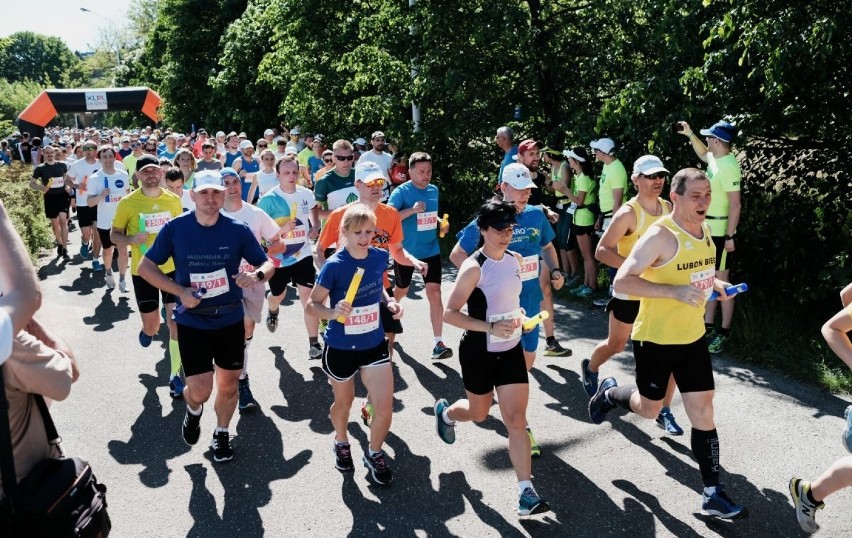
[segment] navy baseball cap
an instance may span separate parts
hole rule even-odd
[[[701,130],[700,134],[704,136],[711,136],[717,138],[726,143],[731,143],[736,134],[736,128],[731,124],[725,121],[719,121],[710,128]]]

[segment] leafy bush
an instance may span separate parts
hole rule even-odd
[[[31,176],[32,167],[16,162],[11,166],[0,167],[0,196],[15,227],[25,243],[33,261],[37,261],[40,250],[51,246],[53,242],[53,236],[47,220],[44,216],[43,196],[36,191],[29,188],[28,183]]]

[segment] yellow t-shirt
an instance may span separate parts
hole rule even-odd
[[[606,216],[611,216],[614,206],[614,202],[613,189],[622,189],[622,203],[627,197],[627,188],[628,178],[626,170],[620,160],[616,159],[613,162],[603,165],[599,185],[599,203],[601,212]],[[610,215],[605,214],[610,213]]]
[[[582,173],[575,176],[573,187],[573,193],[576,198],[581,191],[586,193],[584,199],[583,205],[588,206],[597,202],[597,197],[595,180]],[[586,208],[576,210],[573,221],[576,226],[593,226],[595,222],[594,214]]]
[[[659,197],[658,200],[662,208],[661,215],[652,215],[643,208],[636,197],[629,199],[625,204],[632,209],[636,216],[636,227],[631,234],[623,236],[617,243],[616,247],[619,255],[626,258],[629,254],[638,240],[647,230],[650,226],[664,216],[670,213],[670,208],[666,201]],[[624,294],[614,293],[614,297],[625,300],[640,300],[637,297]]]
[[[117,207],[112,227],[122,229],[126,235],[134,235],[146,230],[149,234],[148,241],[143,245],[131,244],[131,275],[138,275],[138,265],[145,252],[152,246],[157,234],[167,222],[183,213],[181,198],[162,188],[158,197],[146,197],[140,188],[120,200]],[[175,270],[172,258],[159,267],[165,274]]]
[[[709,227],[705,222],[702,226],[702,237],[694,237],[675,223],[671,215],[666,215],[655,222],[652,226],[663,227],[674,235],[678,243],[677,251],[669,261],[657,267],[650,267],[643,272],[641,277],[650,282],[673,285],[694,285],[704,291],[705,302],[712,292],[715,275],[715,247],[711,239]],[[632,339],[666,345],[693,343],[704,335],[704,302],[698,306],[693,306],[674,299],[664,298],[650,298],[642,297],[640,301],[640,307],[632,332]]]
[[[741,179],[741,172],[740,167],[734,155],[730,153],[718,159],[708,152],[707,154],[708,162],[707,174],[710,179],[711,187],[711,202],[707,212],[708,217],[706,222],[710,225],[712,236],[719,237],[727,235],[727,218],[729,214],[729,206],[728,193],[740,191]]]

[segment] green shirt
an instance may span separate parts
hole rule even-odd
[[[712,235],[716,237],[727,235],[727,218],[711,218],[715,217],[727,217],[729,213],[729,207],[728,192],[740,192],[741,174],[740,167],[734,155],[730,153],[717,159],[709,152],[707,153],[708,165],[707,175],[710,179],[711,187],[711,201],[707,213],[707,222],[710,226]]]
[[[575,177],[573,188],[573,193],[576,198],[580,192],[585,192],[583,206],[588,206],[597,202],[596,185],[594,180],[585,174],[580,174]],[[577,209],[574,215],[574,224],[578,226],[593,226],[595,222],[594,214],[587,208]]]
[[[599,185],[599,196],[600,208],[603,213],[611,213],[614,208],[614,204],[613,189],[620,189],[622,192],[622,204],[627,200],[627,184],[628,178],[626,170],[620,160],[616,159],[608,164],[604,164],[601,175]]]
[[[314,155],[313,151],[310,147],[306,147],[301,150],[297,155],[297,159],[299,163],[306,167],[310,166],[309,165],[309,158]]]

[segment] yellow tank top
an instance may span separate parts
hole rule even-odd
[[[712,241],[709,227],[706,223],[702,224],[702,237],[697,238],[691,235],[674,222],[671,215],[666,215],[655,222],[654,226],[663,227],[674,235],[678,243],[677,251],[669,261],[658,267],[650,267],[643,272],[641,277],[651,282],[672,285],[695,285],[704,291],[706,300],[712,292],[715,274],[715,247]],[[647,341],[659,344],[686,344],[694,342],[703,336],[705,330],[703,322],[704,312],[704,302],[698,306],[691,306],[674,299],[662,298],[643,298],[640,302],[639,312],[632,331],[632,339],[639,341]]]
[[[643,208],[636,197],[633,197],[624,204],[631,208],[636,216],[636,228],[632,233],[621,238],[616,245],[618,254],[623,257],[627,257],[638,240],[654,222],[658,221],[661,217],[670,213],[670,209],[668,205],[662,198],[657,198],[663,210],[661,215],[656,216],[649,213]],[[639,300],[638,297],[617,293],[613,293],[614,297],[624,300]]]

